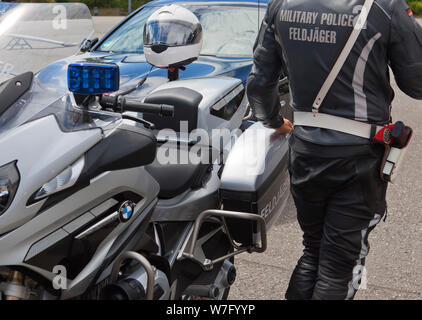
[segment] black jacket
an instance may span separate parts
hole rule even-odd
[[[248,98],[257,118],[273,129],[284,122],[279,115],[278,82],[282,68],[286,70],[289,76],[292,108],[301,111],[311,111],[312,104],[352,31],[354,22],[365,0],[271,0],[254,47],[254,66],[248,79],[247,90]],[[422,99],[422,28],[415,19],[405,0],[375,0],[368,17],[367,25],[362,31],[351,53],[321,107],[320,112],[381,125],[391,122],[391,103],[394,97],[394,93],[390,85],[389,65],[392,69],[397,83],[400,89],[413,98]],[[369,140],[330,130],[305,127],[295,127],[294,135],[303,140],[322,145],[347,145],[368,144]]]

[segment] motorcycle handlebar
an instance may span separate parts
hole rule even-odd
[[[163,104],[143,103],[138,101],[134,99],[128,99],[122,98],[120,103],[122,112],[128,111],[144,113],[148,113],[157,114],[163,116],[172,117],[174,114],[174,106]]]

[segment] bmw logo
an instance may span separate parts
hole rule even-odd
[[[133,202],[129,201],[126,201],[120,206],[119,211],[119,218],[121,222],[126,222],[130,220],[134,211],[135,205]]]

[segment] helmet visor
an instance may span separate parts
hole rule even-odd
[[[174,20],[159,20],[149,22],[145,25],[143,39],[143,43],[148,46],[162,44],[160,45],[175,46],[182,46],[196,44],[200,42],[202,38],[202,28],[200,23],[192,23],[184,21]]]

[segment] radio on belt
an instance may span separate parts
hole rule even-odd
[[[400,120],[393,125],[387,126],[380,130],[374,138],[374,141],[385,145],[385,152],[381,167],[381,177],[384,181],[394,183],[397,174],[408,147],[413,137],[413,130],[402,122]]]

